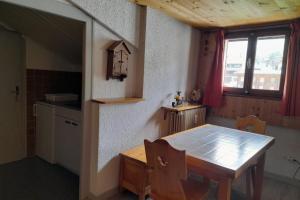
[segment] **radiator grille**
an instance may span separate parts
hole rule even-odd
[[[206,124],[205,123],[205,119],[206,109],[204,108],[196,108],[198,109],[193,109],[177,112],[169,112],[169,132],[170,134],[182,131],[193,128],[199,126]]]

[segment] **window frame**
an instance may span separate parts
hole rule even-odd
[[[230,39],[241,39],[248,38],[248,47],[246,57],[246,64],[250,58],[251,62],[250,67],[245,66],[244,84],[243,88],[225,87],[223,84],[223,91],[224,95],[248,96],[258,97],[263,98],[274,98],[278,99],[282,98],[285,80],[286,69],[288,48],[289,43],[290,29],[288,28],[278,28],[274,29],[262,29],[258,30],[236,31],[232,32],[228,30],[225,34],[225,40]],[[256,46],[258,37],[278,36],[281,35],[285,35],[285,41],[282,60],[282,68],[281,73],[279,90],[270,90],[252,89],[252,83],[254,75],[254,70],[256,51]],[[225,51],[224,54],[224,62],[223,69],[225,72]]]

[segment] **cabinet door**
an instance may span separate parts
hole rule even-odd
[[[37,104],[36,107],[36,154],[41,158],[51,163],[55,163],[54,152],[54,109],[51,107],[43,105]]]
[[[56,162],[61,165],[68,169],[77,174],[79,174],[80,170],[80,166],[81,134],[81,124],[60,116],[56,116],[55,121],[55,146],[55,150]]]

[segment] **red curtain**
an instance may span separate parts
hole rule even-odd
[[[288,58],[287,63],[285,83],[285,87],[283,92],[283,96],[281,104],[281,114],[282,114],[286,116],[300,116],[300,22],[296,22],[292,24],[291,25],[291,29],[292,31],[290,37],[288,52]]]
[[[207,105],[213,107],[219,107],[222,105],[223,85],[223,60],[225,40],[224,37],[224,32],[223,30],[219,30],[216,35],[216,48],[214,56],[213,64],[210,71],[209,76],[204,93],[203,105]]]

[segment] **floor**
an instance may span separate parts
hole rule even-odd
[[[56,165],[52,165],[36,157],[28,158],[8,164],[0,165],[0,199],[3,200],[79,200],[79,180],[78,176],[68,171],[63,168]]]
[[[79,182],[78,176],[56,165],[52,165],[36,157],[34,157],[11,163],[10,164],[0,165],[0,200],[78,200]],[[300,200],[300,188],[298,187],[289,185],[283,182],[277,181],[269,178],[265,178],[264,183],[264,188],[262,198],[262,200]],[[109,199],[112,200],[138,200],[137,196],[129,192],[125,192]],[[243,196],[239,192],[233,191],[232,196],[232,200],[244,200]],[[212,187],[209,197],[209,200],[215,200],[216,188]]]
[[[282,182],[268,178],[265,178],[264,183],[264,188],[262,196],[262,200],[300,200],[300,187],[292,186]],[[135,200],[139,199],[133,194],[127,191],[124,192],[124,193],[115,196],[115,197],[108,199],[111,200]],[[234,190],[233,189],[232,196],[231,200],[245,200],[244,195],[243,195],[238,192]],[[216,188],[212,188],[210,192],[208,200],[215,200],[216,198]],[[150,200],[150,198],[146,199]]]

